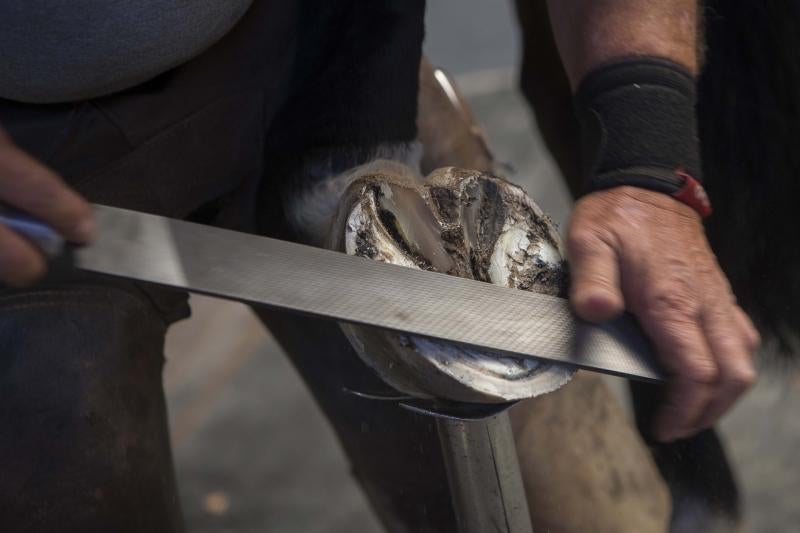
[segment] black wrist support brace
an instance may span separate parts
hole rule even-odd
[[[702,216],[709,216],[711,208],[701,184],[701,163],[695,110],[696,83],[691,73],[681,66],[666,60],[651,58],[630,58],[598,68],[587,75],[581,83],[575,96],[575,103],[582,130],[581,146],[585,178],[591,191],[626,185],[630,185],[667,193],[692,207]]]

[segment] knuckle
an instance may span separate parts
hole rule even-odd
[[[721,284],[712,284],[706,292],[706,305],[708,312],[716,314],[718,317],[723,318],[727,321],[731,319],[736,308],[736,299],[732,291],[727,287]]]
[[[58,205],[58,213],[62,223],[67,226],[75,226],[91,215],[89,205],[82,201],[71,201],[69,202],[60,202]]]
[[[659,285],[652,289],[646,299],[647,313],[654,317],[670,317],[674,320],[682,323],[689,322],[693,322],[697,317],[697,305],[690,292],[683,282],[677,282],[669,285]]]
[[[713,350],[721,356],[728,354],[738,354],[744,351],[745,343],[740,331],[736,324],[726,315],[721,313],[714,319],[709,319],[708,315],[703,315],[703,326],[705,333],[711,344]]]
[[[43,171],[38,173],[26,182],[27,189],[24,201],[26,209],[36,213],[62,228],[70,228],[76,226],[91,215],[91,209],[88,203],[73,193],[69,187],[56,176]]]
[[[741,329],[743,329],[743,333],[748,351],[751,353],[755,352],[762,345],[762,337],[750,318],[738,307],[737,311],[742,318],[742,322]]]
[[[589,228],[574,228],[568,233],[567,246],[571,253],[581,255],[594,251],[598,248],[598,238],[596,232]]]
[[[745,391],[751,388],[757,382],[757,372],[750,366],[745,366],[730,372],[725,380],[730,387],[738,391]]]
[[[692,382],[706,385],[716,383],[719,379],[719,370],[715,364],[711,361],[694,360],[686,364],[684,375],[686,379]]]
[[[589,296],[595,297],[602,296],[605,300],[611,295],[616,294],[617,290],[615,280],[612,272],[605,272],[597,269],[591,270],[588,269],[573,280],[573,294],[586,297]]]

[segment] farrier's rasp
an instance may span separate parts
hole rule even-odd
[[[387,264],[324,249],[96,204],[94,208],[98,231],[94,243],[74,250],[74,263],[79,269],[161,285],[256,305],[263,305],[300,313],[416,334],[506,354],[538,358],[614,375],[646,381],[662,381],[662,375],[653,358],[651,346],[633,318],[628,315],[599,326],[584,322],[571,313],[567,300],[436,273]],[[7,214],[0,219],[43,245],[52,253],[56,237],[27,218],[22,222]]]

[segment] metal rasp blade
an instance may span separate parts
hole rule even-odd
[[[539,358],[630,378],[657,381],[662,377],[654,362],[648,342],[630,316],[599,327],[575,319],[564,299],[496,286],[492,284],[377,262],[323,249],[105,206],[94,206],[98,231],[93,244],[75,250],[75,265],[86,270],[178,288],[257,305],[263,305],[343,321],[381,327],[454,342],[496,352]]]

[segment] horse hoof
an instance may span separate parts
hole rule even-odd
[[[395,164],[370,164],[350,185],[344,195],[328,246],[347,253],[411,268],[430,270],[534,292],[563,296],[566,290],[567,272],[560,240],[552,222],[520,188],[489,174],[453,168],[438,169],[422,180]],[[342,328],[361,358],[391,386],[412,396],[465,402],[492,403],[518,400],[553,391],[569,381],[575,370],[545,361],[477,350],[407,334],[400,334],[372,327],[342,324]]]

